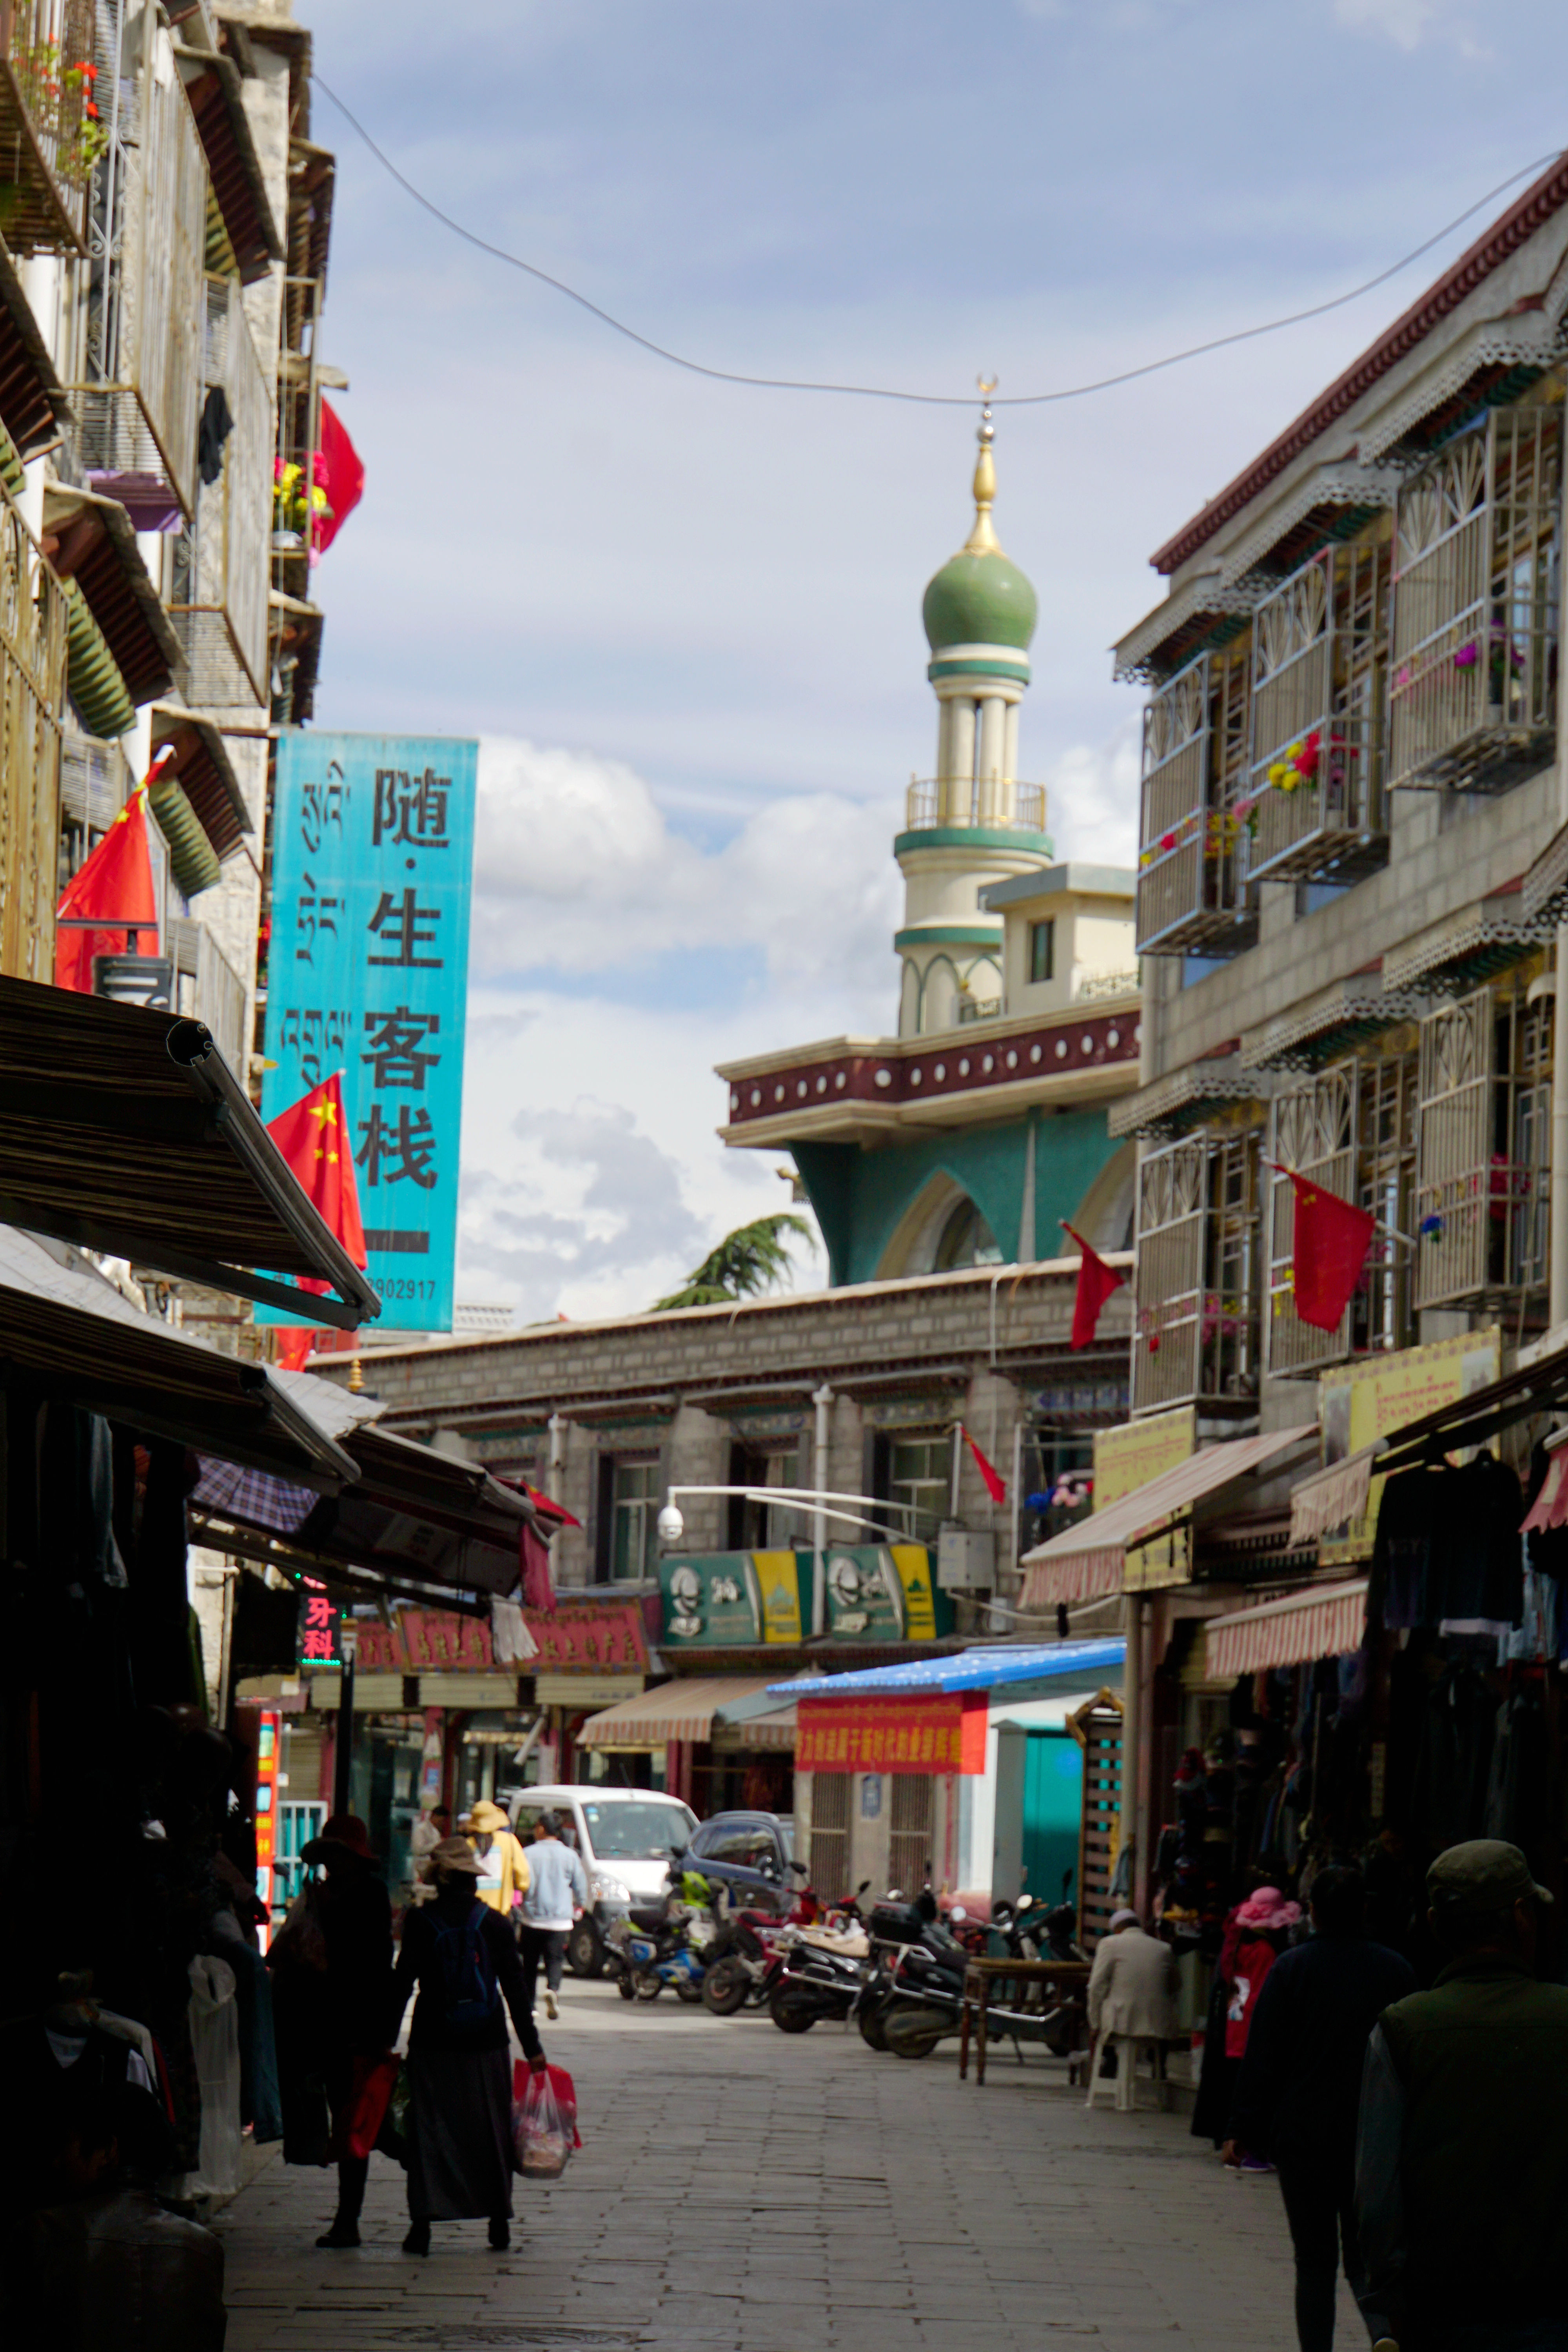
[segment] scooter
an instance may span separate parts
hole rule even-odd
[[[730,2016],[749,2006],[763,2006],[769,1969],[784,1932],[777,1919],[747,1911],[722,1919],[702,1956],[705,1968],[701,1990],[702,2004],[715,2016]]]
[[[702,1948],[710,1921],[689,1902],[669,1896],[658,1906],[635,1906],[612,1925],[605,1937],[605,1961],[623,2000],[652,2000],[668,1983],[679,2000],[693,2004],[701,2000],[705,1970]]]
[[[843,2021],[853,2013],[868,1967],[870,1944],[863,1927],[847,1924],[844,1927],[811,1927],[784,1931],[763,1980],[763,1990],[773,2024],[785,2032],[805,2032],[824,2016]],[[848,1911],[858,1920],[858,1903],[839,1907],[837,1916]],[[866,1892],[867,1881],[858,1892]]]
[[[911,2059],[930,2056],[943,2035],[957,2030],[962,2019],[967,1949],[938,1919],[936,1900],[928,1888],[912,1905],[889,1903],[874,1906],[868,1926],[875,1960],[855,2011],[858,2028],[869,2047]]]

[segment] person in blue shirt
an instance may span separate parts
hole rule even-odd
[[[548,2019],[556,2019],[564,1951],[575,1917],[589,1903],[588,1881],[580,1856],[562,1841],[560,1818],[552,1810],[541,1813],[534,1829],[534,1843],[529,1853],[529,1885],[523,1898],[521,1945],[531,2007],[540,1967],[543,1965],[546,1979],[545,2010]]]

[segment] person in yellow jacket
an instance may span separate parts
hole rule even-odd
[[[523,1846],[512,1832],[506,1812],[489,1800],[477,1801],[461,1825],[483,1868],[473,1888],[479,1900],[509,1919],[530,1886],[530,1872]]]

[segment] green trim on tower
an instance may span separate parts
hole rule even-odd
[[[1028,828],[952,825],[938,825],[899,833],[894,841],[895,859],[923,849],[970,847],[982,850],[1009,850],[1049,859],[1055,856],[1054,843],[1046,833]]]
[[[901,929],[894,935],[895,950],[923,945],[974,945],[992,949],[1001,944],[1005,927],[999,922],[993,927],[965,924],[918,926]]]
[[[941,678],[955,676],[999,677],[1026,685],[1030,682],[1031,671],[1029,663],[982,657],[973,659],[942,656],[934,659],[927,666],[928,679],[933,682]]]

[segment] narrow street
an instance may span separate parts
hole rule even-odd
[[[1233,2352],[1276,2352],[1293,2341],[1289,2248],[1274,2179],[1224,2173],[1179,2116],[1086,2111],[1056,2063],[994,2053],[985,2089],[958,2080],[955,2042],[921,2064],[876,2055],[830,2024],[787,2039],[762,2014],[721,2022],[662,1997],[652,2009],[626,2007],[607,1985],[569,1982],[546,2048],[576,2076],[586,2146],[558,2186],[517,2194],[511,2252],[491,2254],[480,2222],[438,2225],[428,2261],[403,2257],[403,2174],[375,2158],[360,2253],[317,2253],[312,2242],[332,2210],[331,2177],[268,2160],[218,2223],[227,2257],[228,2352],[281,2352],[299,2345],[362,2352],[412,2347],[611,2352],[674,2345],[787,2352],[817,2344],[881,2352],[1023,2352],[1057,2338],[1095,2337],[1110,2352],[1129,2352],[1178,2334]],[[1361,2325],[1342,2285],[1341,2341],[1353,2347]]]

